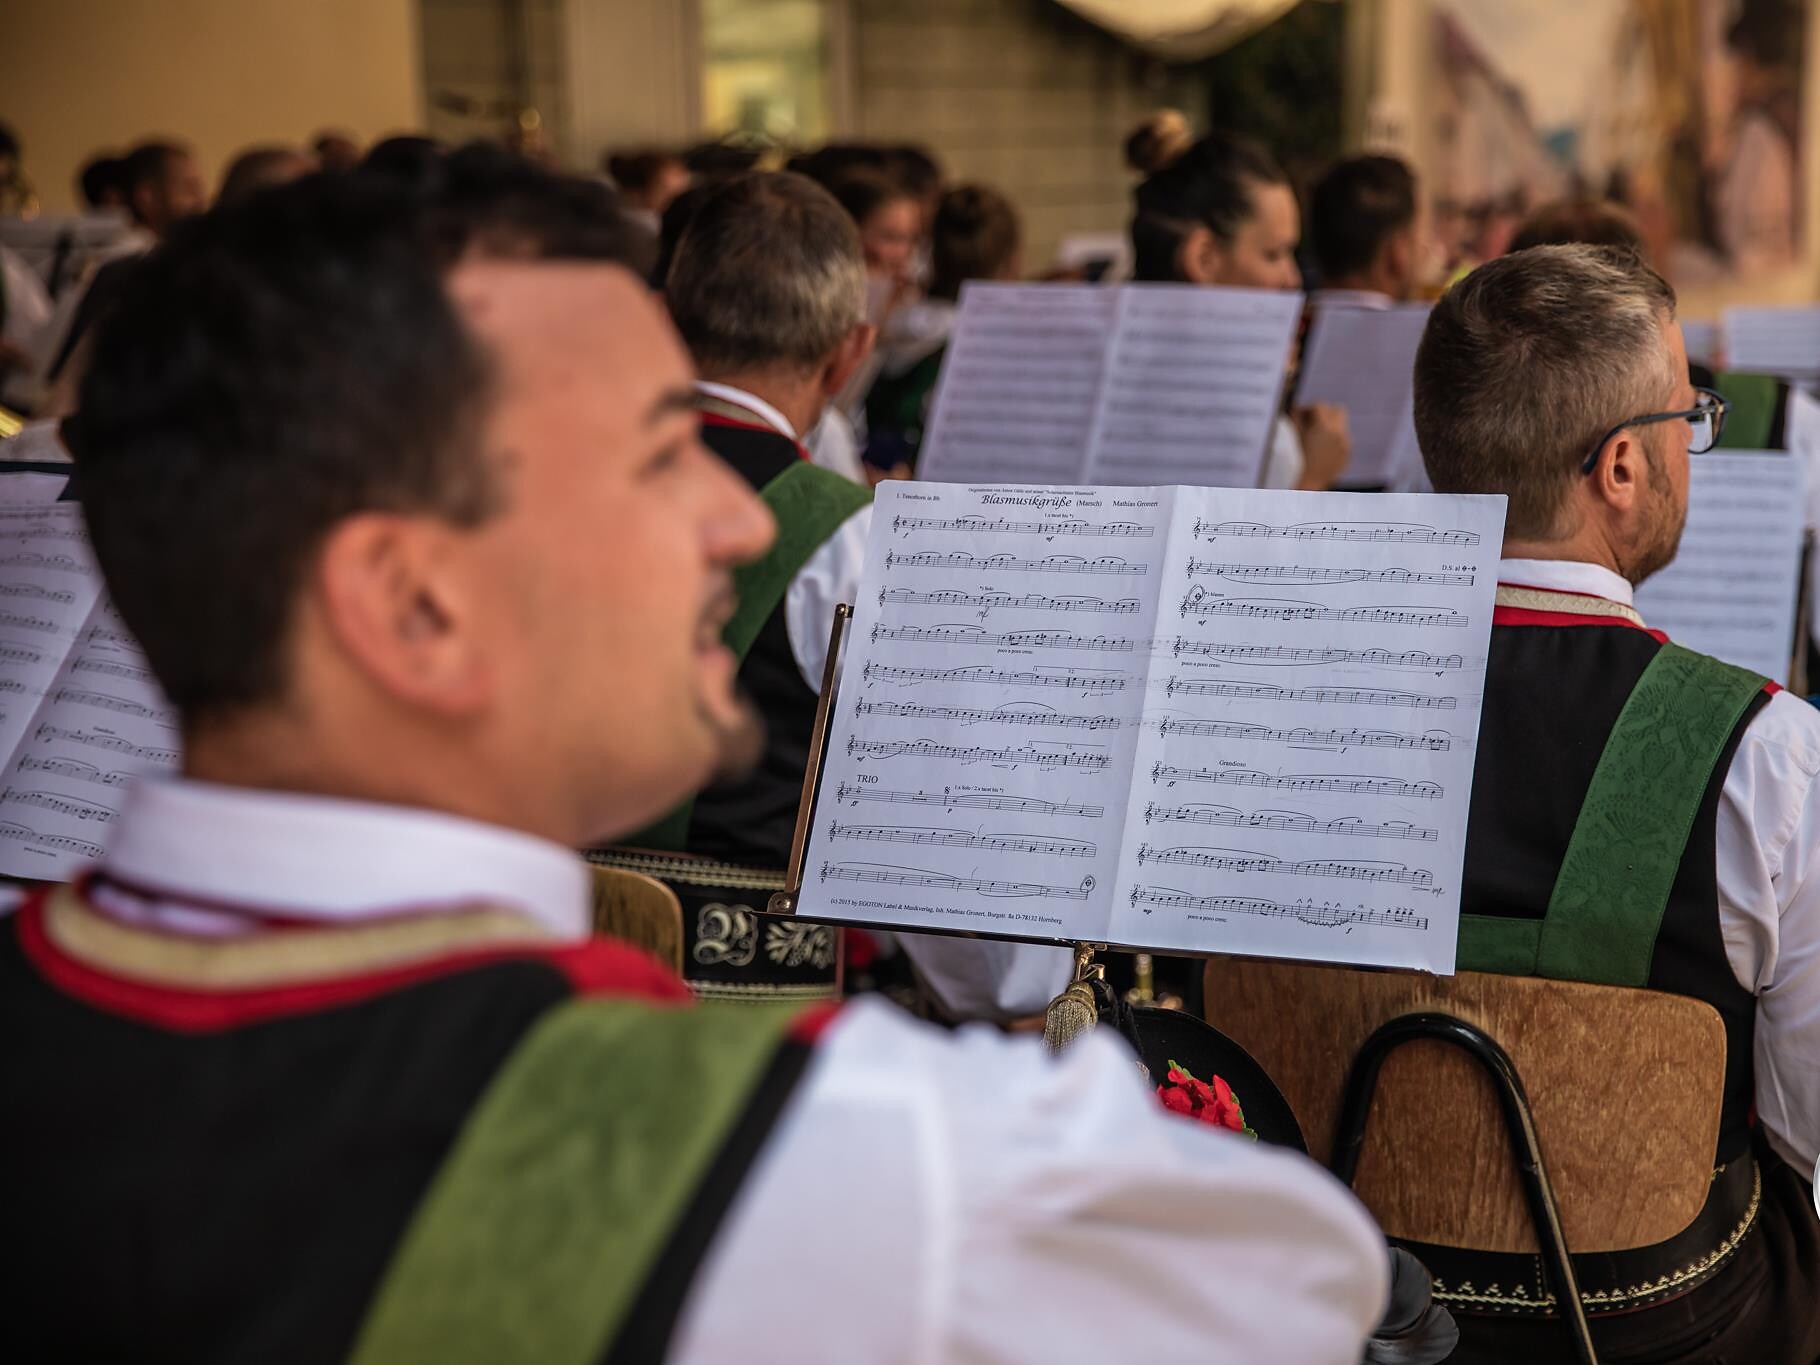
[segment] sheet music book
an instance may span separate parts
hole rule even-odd
[[[0,506],[0,834],[0,875],[50,880],[65,879],[101,854],[131,773],[176,767],[180,747],[178,727],[138,648],[112,608],[89,550],[79,506],[64,503],[38,507]]]
[[[1299,293],[1154,284],[1092,285],[968,284],[963,291],[953,336],[945,355],[919,460],[919,474],[930,480],[1126,485],[1173,484],[1250,487],[1258,484],[1280,405],[1286,367],[1302,304]]]
[[[1378,309],[1329,304],[1317,308],[1305,342],[1297,395],[1298,403],[1335,403],[1346,408],[1353,451],[1340,480],[1341,487],[1404,488],[1422,465],[1413,421],[1413,366],[1432,305],[1420,303]]]
[[[1820,379],[1820,306],[1731,308],[1722,315],[1726,369],[1737,372],[1773,374],[1797,384],[1812,384]]]
[[[1504,498],[1155,488],[1019,488],[904,483],[881,485],[867,565],[844,659],[796,912],[805,916],[899,927],[1453,970],[1466,823],[1504,515]]]
[[[1647,626],[1664,632],[1676,643],[1787,683],[1792,658],[1806,514],[1805,461],[1788,453],[1721,450],[1691,457],[1688,516],[1676,560],[1638,587],[1634,601]]]

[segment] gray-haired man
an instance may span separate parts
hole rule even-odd
[[[1603,1360],[1814,1362],[1820,1351],[1820,1235],[1807,1182],[1820,1142],[1820,824],[1820,713],[1750,673],[1671,645],[1632,608],[1632,587],[1674,559],[1687,510],[1690,456],[1711,449],[1724,412],[1717,395],[1692,389],[1672,288],[1632,254],[1613,248],[1550,245],[1513,254],[1476,270],[1437,303],[1415,364],[1415,422],[1429,476],[1439,492],[1506,493],[1509,504],[1463,876],[1460,969],[1641,987],[1701,999],[1720,1014],[1728,1037],[1723,1107],[1708,1205],[1687,1229],[1663,1245],[1575,1260]],[[1463,1331],[1457,1362],[1511,1362],[1553,1358],[1563,1330],[1510,1286],[1537,1283],[1528,1258],[1418,1249]]]
[[[771,553],[738,574],[739,611],[724,636],[740,659],[740,683],[766,720],[765,748],[751,776],[711,787],[664,822],[627,842],[650,853],[614,852],[614,862],[663,877],[685,901],[686,974],[700,994],[823,993],[833,988],[836,954],[831,930],[760,919],[755,913],[784,882],[835,604],[854,601],[871,525],[870,493],[809,461],[800,442],[871,352],[875,331],[866,321],[866,275],[856,229],[832,195],[804,176],[753,172],[705,194],[682,234],[664,286],[671,317],[695,360],[703,441],[764,496],[779,526]],[[900,941],[945,1012],[961,1019],[1035,1014],[1067,983],[1071,961],[1065,950],[906,935]]]

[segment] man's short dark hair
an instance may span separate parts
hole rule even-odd
[[[1561,513],[1582,462],[1605,433],[1626,419],[1661,409],[1677,381],[1663,334],[1663,317],[1673,319],[1675,291],[1635,254],[1620,248],[1566,245],[1539,247],[1495,259],[1453,286],[1434,307],[1418,351],[1414,372],[1414,416],[1418,441],[1431,481],[1438,492],[1507,494],[1506,535],[1530,540],[1559,538]]]
[[[1545,245],[1579,244],[1618,247],[1643,255],[1644,243],[1640,226],[1627,209],[1614,201],[1589,198],[1574,198],[1550,202],[1535,210],[1517,228],[1509,247],[1512,252]]]
[[[729,375],[779,367],[803,373],[824,363],[848,333],[865,320],[866,284],[863,257],[854,223],[827,191],[802,175],[783,172],[748,174],[709,189],[693,210],[666,278],[665,293],[672,319],[703,373]]]
[[[123,159],[122,178],[128,199],[141,187],[159,185],[168,175],[173,162],[188,154],[187,149],[173,142],[163,141],[147,141],[134,146]]]
[[[1369,155],[1340,160],[1323,174],[1311,190],[1309,210],[1311,245],[1324,282],[1342,279],[1370,269],[1388,239],[1413,224],[1417,215],[1416,178],[1406,164],[1393,156]]]
[[[112,199],[123,203],[127,194],[124,159],[110,154],[102,154],[94,157],[84,164],[78,174],[78,187],[85,206],[91,210],[103,207]]]
[[[617,238],[619,211],[606,188],[486,158],[450,158],[436,186],[419,191],[365,172],[309,176],[185,222],[139,267],[99,330],[73,431],[78,483],[97,555],[124,621],[137,635],[165,691],[188,723],[279,699],[286,689],[285,651],[300,587],[322,538],[341,520],[367,509],[429,514],[472,526],[495,512],[501,493],[478,440],[491,394],[489,357],[464,325],[443,285],[446,267],[471,254],[534,258],[602,254]]]

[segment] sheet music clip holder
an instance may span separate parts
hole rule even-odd
[[[822,783],[833,719],[836,686],[845,640],[854,610],[850,604],[841,603],[835,606],[823,678],[812,732],[802,795],[787,868],[785,889],[771,895],[765,907],[769,914],[794,915],[802,883],[806,850]]]

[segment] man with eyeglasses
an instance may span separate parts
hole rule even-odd
[[[1691,387],[1673,289],[1631,252],[1573,244],[1520,251],[1475,270],[1436,305],[1415,364],[1415,423],[1426,466],[1437,491],[1507,494],[1508,512],[1465,859],[1459,969],[1640,987],[1694,997],[1714,1006],[1726,1026],[1726,1074],[1714,1179],[1706,1206],[1686,1231],[1657,1247],[1574,1259],[1603,1361],[1813,1362],[1820,1357],[1820,1235],[1808,1182],[1820,1141],[1820,712],[1755,675],[1672,645],[1633,609],[1632,588],[1674,559],[1687,511],[1690,459],[1715,445],[1726,410],[1720,395]],[[1552,1359],[1562,1324],[1511,1292],[1531,1258],[1450,1253],[1427,1258],[1464,1334],[1455,1362]]]

